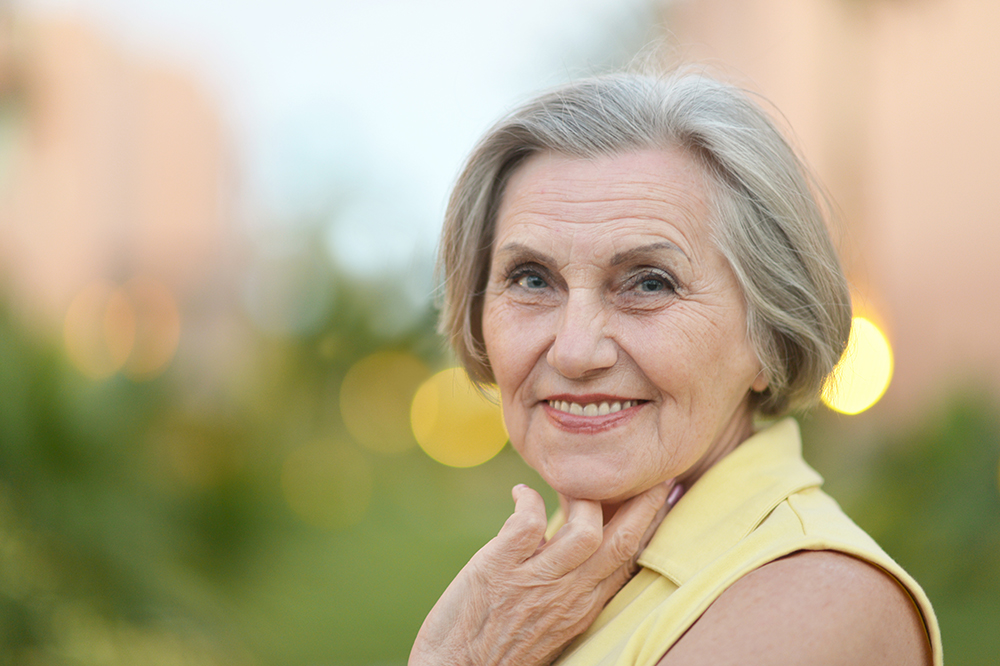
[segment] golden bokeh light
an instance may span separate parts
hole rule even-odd
[[[846,351],[823,388],[822,399],[827,406],[838,412],[851,415],[860,413],[874,405],[886,391],[891,381],[893,370],[893,357],[891,347],[886,337],[875,324],[863,317],[854,317]]]
[[[367,512],[371,499],[374,485],[371,465],[361,452],[354,448],[335,442],[320,442],[295,450],[286,459],[282,467],[281,484],[284,496],[289,506],[300,519],[315,527],[326,529],[344,528],[360,523]]]
[[[413,355],[403,352],[385,351],[375,353],[360,360],[351,367],[345,376],[340,389],[340,407],[343,420],[349,432],[357,441],[373,451],[386,454],[396,454],[411,448],[415,443],[410,427],[410,403],[415,391],[430,374],[429,368]]]
[[[181,323],[178,304],[170,289],[157,280],[141,276],[132,279],[124,286],[136,315],[136,332],[134,345],[123,369],[130,378],[138,380],[149,380],[162,373],[174,356],[180,339]]]
[[[94,379],[106,378],[118,371],[128,359],[135,341],[136,329],[136,317],[129,298],[122,289],[110,281],[96,280],[85,287],[74,299],[67,312],[64,328],[65,343],[70,360],[82,373]]]
[[[147,380],[159,375],[174,357],[179,341],[181,324],[178,305],[171,291],[161,283],[148,277],[138,277],[121,286],[107,280],[96,280],[85,287],[73,300],[67,312],[64,327],[64,339],[69,359],[83,374],[94,379],[104,379],[121,370],[134,380]]]
[[[418,443],[429,456],[443,464],[454,467],[470,467],[484,463],[496,455],[503,447],[508,439],[498,401],[487,399],[472,383],[462,368],[452,368],[437,373],[421,385],[413,399],[411,410],[412,429]]]

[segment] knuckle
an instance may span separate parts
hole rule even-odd
[[[535,546],[544,534],[546,527],[546,521],[543,517],[532,514],[512,514],[506,521],[500,533],[509,540],[520,542],[531,542]]]
[[[547,522],[544,516],[533,514],[526,514],[519,517],[519,524],[516,528],[527,536],[536,537],[543,535],[547,527]]]
[[[577,523],[573,529],[573,539],[580,549],[590,552],[594,552],[602,545],[603,539],[603,530],[601,525],[587,523],[585,524]]]
[[[610,555],[614,561],[623,562],[630,560],[635,554],[639,543],[642,537],[642,533],[636,529],[624,529],[615,533],[609,538],[607,546]]]

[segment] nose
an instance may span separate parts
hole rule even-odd
[[[617,361],[618,349],[614,340],[608,336],[609,313],[599,297],[591,292],[572,290],[561,312],[555,337],[546,355],[547,362],[562,375],[571,379],[585,378],[613,366]]]

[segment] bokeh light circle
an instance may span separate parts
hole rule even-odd
[[[181,322],[179,306],[174,295],[164,283],[146,276],[139,276],[132,279],[124,286],[136,315],[136,333],[133,347],[124,367],[125,373],[134,380],[149,380],[161,374],[173,359],[177,350],[181,333]]]
[[[443,464],[454,467],[472,467],[488,461],[502,449],[508,438],[503,422],[501,410],[495,395],[487,398],[475,386],[462,368],[450,368],[434,375],[420,386],[413,399],[410,416],[414,436],[421,447],[430,457]]]
[[[371,500],[374,485],[371,465],[361,452],[351,447],[335,442],[320,442],[291,451],[282,466],[281,484],[285,499],[295,514],[306,523],[324,529],[341,528],[359,524],[366,514]]]
[[[67,311],[63,331],[67,353],[72,363],[84,374],[93,379],[104,379],[120,371],[134,380],[149,380],[161,374],[175,356],[181,332],[180,310],[175,297],[166,284],[146,276],[137,276],[122,286],[108,280],[95,280],[84,287],[73,300]]]
[[[854,317],[846,351],[824,386],[821,399],[829,408],[844,414],[857,414],[873,406],[883,395],[890,384],[893,372],[893,357],[891,347],[886,337],[875,324],[863,317]]]
[[[357,441],[373,451],[386,454],[396,454],[411,448],[415,443],[410,426],[410,403],[415,391],[430,374],[429,367],[410,353],[391,351],[383,351],[368,356],[355,363],[344,376],[340,391],[340,407],[343,420],[349,432]]]
[[[83,373],[92,379],[101,379],[111,376],[123,366],[130,355],[136,337],[136,315],[127,294],[122,288],[107,280],[95,280],[79,292],[72,302],[67,312],[64,327],[64,337],[67,353],[73,364]]]

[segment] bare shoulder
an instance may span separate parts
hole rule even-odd
[[[930,665],[932,657],[921,617],[910,597],[894,578],[874,565],[844,554],[830,551],[803,551],[773,562],[751,572],[723,593],[660,661],[661,666],[677,664],[818,664],[828,665],[870,663],[893,665]]]

